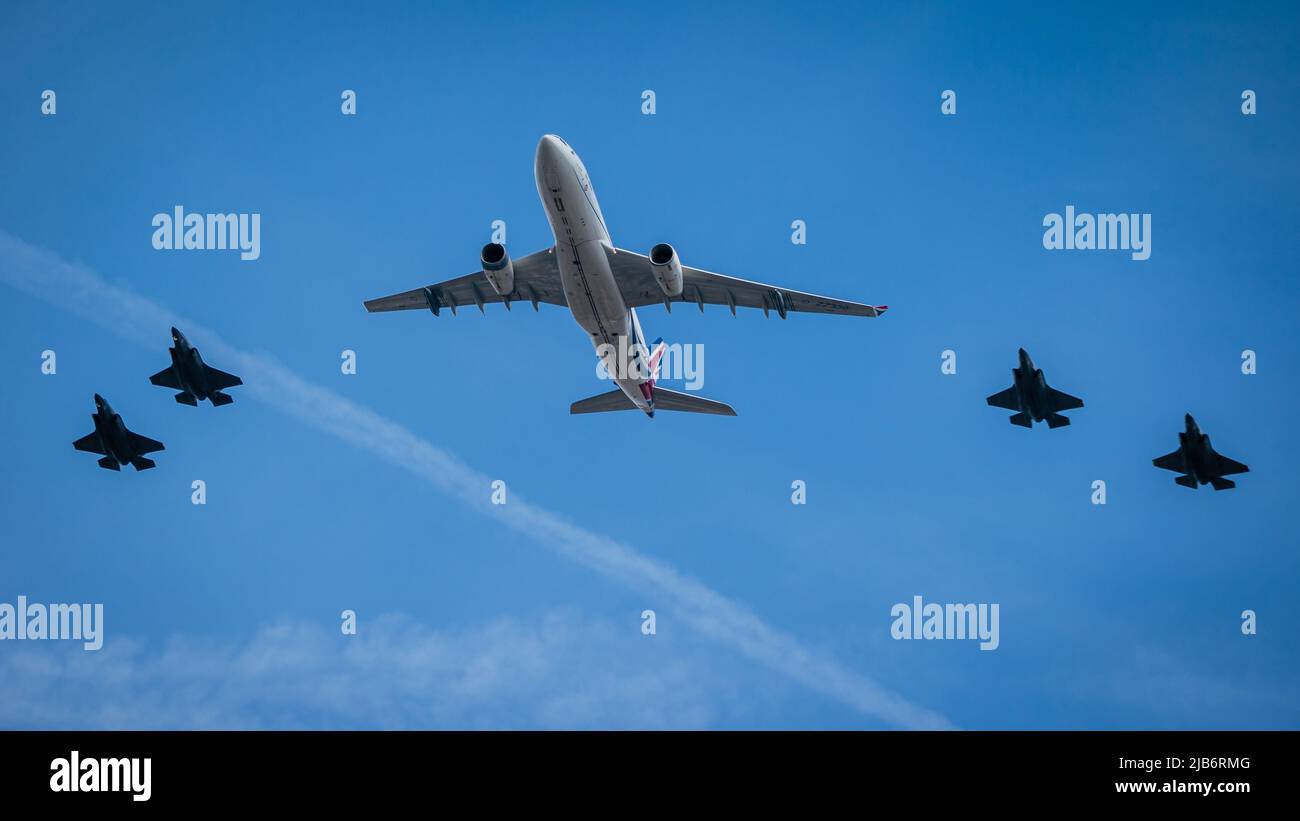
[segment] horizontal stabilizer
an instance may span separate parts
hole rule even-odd
[[[614,390],[571,403],[570,414],[594,413],[637,409],[636,405],[631,401],[621,389],[615,388]]]
[[[176,402],[194,407],[196,407],[198,403],[196,397],[192,394],[188,392],[182,392],[174,396]]]
[[[1190,475],[1184,475],[1176,478],[1175,481],[1179,485],[1193,489],[1197,489],[1197,483],[1194,477]]]
[[[117,461],[112,456],[107,456],[97,461],[100,468],[110,469],[116,471],[120,471],[120,467]]]
[[[735,416],[735,411],[727,404],[702,397],[656,387],[653,393],[655,410],[701,413],[718,415]],[[639,409],[622,390],[617,388],[611,391],[581,400],[572,404],[570,410],[571,414],[592,413]]]
[[[137,471],[142,471],[156,467],[156,464],[153,460],[143,457],[138,456],[130,462]]]
[[[1070,419],[1059,414],[1053,413],[1047,417],[1047,424],[1050,429],[1054,429],[1070,425]]]
[[[1009,423],[1031,429],[1032,426],[1032,420],[1028,412],[1020,412],[1009,417]]]
[[[1231,489],[1236,487],[1235,482],[1231,480],[1222,478],[1214,478],[1209,481],[1216,491]]]
[[[221,406],[229,404],[233,402],[233,397],[218,391],[211,394],[209,398],[213,406]]]
[[[730,416],[736,416],[734,409],[725,403],[686,393],[678,392],[656,387],[654,391],[654,406],[656,410],[662,410],[699,413]]]

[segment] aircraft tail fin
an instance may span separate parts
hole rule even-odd
[[[1231,489],[1236,487],[1235,482],[1231,480],[1223,478],[1214,478],[1210,480],[1213,487],[1216,491]]]
[[[183,392],[175,395],[175,401],[179,403],[195,407],[197,406],[197,400],[194,395],[188,392]]]
[[[1020,412],[1009,417],[1009,423],[1031,429],[1032,426],[1032,420],[1028,412]]]
[[[213,406],[221,406],[229,404],[233,402],[233,397],[219,391],[216,391],[209,395],[209,398]]]
[[[137,471],[142,471],[156,467],[155,461],[147,458],[138,456],[130,462]]]
[[[666,344],[661,336],[653,342],[652,350],[649,357],[649,377],[652,381],[658,379],[661,362],[666,348]]]
[[[100,467],[116,471],[120,471],[120,466],[114,458],[110,456],[106,456],[97,462]]]
[[[1061,427],[1070,425],[1070,419],[1057,413],[1052,413],[1046,419],[1049,429],[1055,429]]]
[[[1197,483],[1194,477],[1190,475],[1183,475],[1175,478],[1175,482],[1179,485],[1193,489],[1197,489]]]

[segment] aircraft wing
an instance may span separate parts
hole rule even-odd
[[[73,445],[76,450],[104,455],[106,454],[97,432],[93,431],[91,433],[75,441]]]
[[[127,436],[131,446],[137,455],[143,455],[151,452],[160,451],[165,449],[163,443],[157,441],[133,432],[127,431]]]
[[[1153,465],[1159,468],[1181,473],[1187,472],[1183,457],[1181,450],[1177,450],[1168,454],[1153,459]]]
[[[184,390],[179,380],[176,375],[173,367],[170,366],[150,377],[150,382],[157,386],[161,386],[177,390]]]
[[[449,307],[454,315],[458,307],[477,306],[482,312],[484,304],[505,303],[508,309],[510,303],[516,301],[532,301],[535,310],[538,302],[567,306],[553,247],[513,260],[515,278],[514,291],[505,297],[498,295],[488,282],[482,270],[458,278],[389,296],[369,300],[364,303],[367,311],[374,312],[420,309],[430,310],[437,316],[443,307]]]
[[[1085,405],[1082,400],[1061,391],[1053,389],[1049,387],[1048,390],[1049,399],[1053,407],[1053,411],[1061,411],[1081,408]]]
[[[1222,476],[1237,474],[1249,472],[1248,466],[1229,458],[1216,453],[1216,457],[1215,470]]]
[[[212,367],[205,365],[205,375],[209,385],[213,390],[220,390],[243,384],[241,378]]]
[[[1014,385],[1005,390],[990,396],[986,400],[990,406],[1016,411],[1020,410],[1017,393]]]
[[[817,295],[741,279],[683,266],[683,292],[679,297],[667,298],[656,282],[649,257],[630,251],[617,248],[608,254],[612,271],[619,284],[625,304],[630,308],[676,301],[696,303],[702,311],[704,304],[726,305],[735,313],[736,307],[758,308],[766,312],[775,311],[783,318],[791,311],[876,317],[885,312],[887,306],[875,306]]]

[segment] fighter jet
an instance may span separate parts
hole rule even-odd
[[[135,433],[126,428],[121,418],[100,395],[94,394],[96,411],[92,416],[95,427],[94,431],[72,443],[76,450],[105,455],[97,462],[102,468],[120,471],[121,465],[130,464],[140,471],[155,467],[155,461],[144,458],[144,454],[164,450],[163,443]]]
[[[1037,369],[1027,352],[1022,347],[1019,351],[1019,367],[1012,370],[1014,384],[1010,388],[988,397],[986,401],[991,406],[1018,411],[1008,419],[1013,424],[1031,428],[1034,422],[1046,420],[1050,429],[1070,425],[1070,419],[1060,415],[1060,411],[1082,408],[1084,404],[1082,400],[1047,386],[1042,369]]]
[[[1177,450],[1153,460],[1153,466],[1183,474],[1175,479],[1176,484],[1196,490],[1199,484],[1211,484],[1216,491],[1234,488],[1235,482],[1221,477],[1249,472],[1248,466],[1219,454],[1212,448],[1209,436],[1202,433],[1193,417],[1188,413],[1185,417],[1185,431],[1179,433],[1180,446]]]
[[[430,310],[436,317],[446,308],[454,315],[459,307],[476,307],[483,312],[485,304],[530,303],[536,311],[540,302],[567,308],[596,351],[617,388],[571,404],[571,414],[637,410],[652,418],[656,409],[733,416],[736,411],[724,403],[658,387],[654,369],[648,365],[654,355],[643,334],[637,309],[660,304],[670,311],[674,303],[726,306],[734,316],[739,308],[761,309],[765,316],[774,311],[781,319],[798,312],[878,318],[888,307],[832,298],[706,271],[685,265],[670,243],[655,244],[646,255],[614,246],[587,169],[574,150],[560,137],[548,133],[537,144],[534,162],[535,184],[555,240],[552,246],[513,260],[502,244],[490,243],[480,251],[480,270],[457,278],[364,302],[368,311]],[[846,270],[852,275],[859,269],[851,264]]]
[[[229,395],[222,393],[222,389],[242,385],[242,380],[238,377],[208,366],[203,361],[197,348],[192,347],[184,335],[173,326],[171,332],[174,345],[169,350],[173,364],[149,378],[152,384],[182,391],[174,397],[178,403],[196,406],[200,400],[207,399],[215,406],[225,405],[234,401]]]

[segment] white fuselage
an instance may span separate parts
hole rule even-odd
[[[555,238],[555,253],[567,302],[577,324],[584,329],[614,382],[641,409],[650,410],[649,391],[643,387],[649,376],[639,364],[646,362],[649,355],[635,311],[626,307],[606,255],[613,252],[613,245],[585,167],[575,152],[559,137],[545,134],[538,144],[535,162],[536,185]]]

